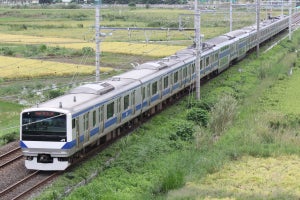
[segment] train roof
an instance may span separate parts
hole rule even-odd
[[[97,104],[97,102],[103,102],[108,101],[113,97],[125,93],[131,89],[131,88],[136,87],[153,79],[159,73],[165,73],[170,70],[179,66],[185,61],[186,63],[190,61],[193,57],[194,50],[186,50],[182,50],[171,56],[154,61],[144,63],[140,65],[135,66],[132,70],[99,82],[87,83],[84,84],[72,89],[66,94],[51,100],[42,103],[36,106],[40,109],[42,108],[63,109],[67,110],[70,112],[76,112],[85,108],[85,107]]]
[[[223,34],[231,39],[235,39],[233,38],[239,37],[247,33],[248,32],[242,29],[238,29],[240,30],[236,30],[226,33],[227,34]]]
[[[230,39],[226,36],[223,35],[219,36],[216,37],[205,41],[204,44],[210,46],[216,46],[229,40]]]
[[[112,97],[119,96],[129,91],[133,88],[150,81],[155,80],[156,76],[166,74],[171,71],[177,69],[178,67],[191,62],[195,60],[196,52],[194,45],[185,49],[180,50],[171,56],[138,65],[136,64],[132,70],[102,81],[100,82],[86,83],[71,90],[66,94],[51,100],[47,101],[36,106],[40,109],[42,108],[57,109],[64,109],[70,112],[77,112],[79,111],[103,102],[109,101]],[[232,42],[245,34],[248,34],[256,30],[255,24],[251,26],[245,27],[208,40],[202,43],[203,47],[202,51],[204,56],[219,47]],[[261,27],[264,28],[273,23],[286,17],[286,16],[269,18],[268,20],[262,23]]]

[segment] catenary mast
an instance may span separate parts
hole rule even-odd
[[[100,0],[95,0],[95,32],[96,50],[95,56],[96,73],[96,82],[99,82],[100,80]]]
[[[201,79],[200,72],[200,66],[201,60],[200,62],[201,56],[201,48],[200,23],[200,10],[198,7],[198,0],[195,0],[195,14],[194,21],[195,35],[196,53],[196,66],[195,64],[196,70],[196,99],[199,100],[200,98],[200,77]]]

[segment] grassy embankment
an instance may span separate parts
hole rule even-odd
[[[19,126],[18,128],[19,122],[19,115],[22,108],[23,107],[19,105],[14,103],[4,102],[0,101],[0,125],[1,129],[0,134],[0,145],[2,145],[4,143],[10,142],[14,140],[19,134]]]
[[[74,191],[65,199],[132,199],[221,199],[225,198],[234,199],[299,199],[300,195],[299,169],[300,165],[299,158],[300,154],[299,147],[300,109],[296,106],[300,96],[298,88],[300,77],[300,64],[299,55],[296,51],[300,46],[300,36],[299,31],[294,34],[292,42],[284,41],[268,52],[261,55],[258,60],[253,54],[202,87],[202,99],[200,103],[194,102],[192,96],[186,98],[154,118],[148,123],[144,124],[133,134],[117,142],[109,148],[82,165],[64,175],[40,196],[39,199],[50,199],[62,196],[69,189],[73,187]],[[191,112],[199,109],[198,115],[201,122],[208,122],[200,125],[187,119]],[[229,120],[220,122],[217,116],[223,116]],[[80,187],[74,186],[80,182],[85,186]],[[293,75],[287,75],[293,66]],[[236,111],[230,113],[226,112],[227,107],[233,108],[228,111]],[[206,110],[210,115],[204,115]],[[220,123],[224,125],[218,127]]]

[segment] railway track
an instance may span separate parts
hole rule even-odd
[[[1,155],[0,156],[0,169],[1,169],[6,166],[10,164],[23,158],[22,151],[21,153],[21,148],[19,147],[17,147]]]
[[[34,172],[28,175],[19,181],[12,184],[0,192],[0,199],[5,200],[25,199],[27,195],[28,195],[34,190],[41,187],[46,183],[56,177],[59,173],[60,172],[50,172],[34,171]]]

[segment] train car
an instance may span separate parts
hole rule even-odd
[[[25,163],[26,168],[36,170],[64,170],[78,157],[83,155],[87,147],[107,142],[117,137],[123,129],[127,128],[133,123],[139,122],[141,118],[155,113],[184,90],[193,88],[196,80],[195,64],[196,54],[194,47],[189,47],[171,56],[154,61],[144,63],[127,72],[100,82],[87,83],[73,89],[66,94],[22,111],[20,115],[20,145],[26,158]],[[236,30],[209,40],[203,43],[200,65],[200,78],[207,77],[217,74],[225,70],[234,62],[243,58],[257,43],[255,25]],[[288,27],[288,17],[283,16],[276,18],[271,18],[261,23],[261,43]]]

